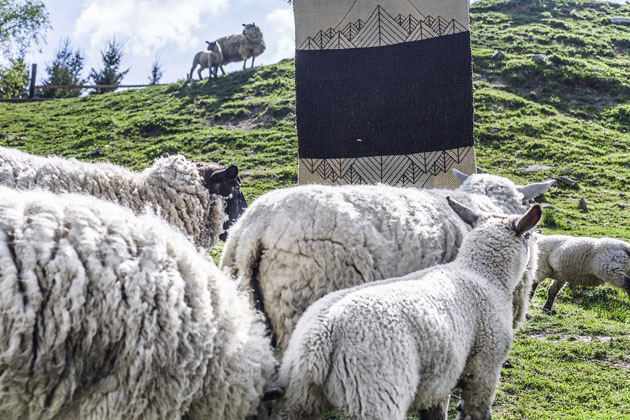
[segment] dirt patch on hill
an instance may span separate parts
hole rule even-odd
[[[276,110],[269,109],[262,105],[260,106],[256,106],[248,110],[247,114],[228,118],[216,117],[211,119],[208,123],[209,126],[217,126],[225,128],[231,131],[238,129],[245,131],[247,131],[266,125],[272,118],[279,119],[284,119],[290,112],[284,109]]]
[[[546,341],[563,342],[561,341],[569,342],[584,343],[588,343],[594,341],[598,341],[606,343],[611,341],[612,337],[608,336],[593,336],[595,335],[584,336],[568,334],[548,333],[543,333],[539,334],[528,335],[529,338]]]

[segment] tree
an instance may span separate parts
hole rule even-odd
[[[48,13],[43,3],[38,0],[0,0],[0,48],[6,57],[23,57],[30,47],[32,43],[38,44],[44,40],[44,33],[50,26]]]
[[[32,43],[38,44],[44,40],[44,32],[50,27],[48,13],[43,3],[38,0],[0,0],[0,52],[2,56],[0,60],[0,97],[10,98],[23,97],[27,95],[26,87],[29,78],[24,57]]]
[[[159,62],[159,55],[156,54],[155,60],[154,60],[149,78],[148,77],[149,81],[152,85],[158,84],[163,75],[163,71],[162,70],[161,65]]]
[[[10,65],[6,66],[0,66],[0,97],[5,98],[15,98],[26,97],[28,93],[26,87],[29,80],[29,74],[23,59],[17,59],[13,60],[10,60]]]
[[[80,85],[85,83],[85,79],[81,78],[81,73],[84,67],[85,59],[79,50],[73,51],[71,47],[69,37],[60,42],[54,60],[46,65],[46,71],[48,75],[48,79],[44,81],[44,85],[48,86],[53,85]],[[54,97],[58,98],[65,97],[78,97],[81,93],[80,89],[65,90],[59,89],[45,89],[42,94],[43,97]]]
[[[130,69],[129,68],[123,71],[119,71],[120,66],[123,54],[122,49],[123,48],[122,44],[116,43],[115,38],[109,42],[107,50],[101,52],[102,61],[104,66],[102,70],[96,71],[93,67],[90,72],[89,77],[96,85],[118,85]],[[98,88],[93,91],[93,93],[103,93],[115,90],[117,88]]]

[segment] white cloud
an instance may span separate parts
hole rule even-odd
[[[295,50],[295,41],[294,16],[291,8],[281,8],[268,13],[266,17],[271,29],[271,33],[269,38],[273,39],[274,43],[272,53],[272,58],[268,61],[276,62],[282,59],[293,57]]]
[[[197,45],[204,42],[194,35],[195,31],[204,26],[205,20],[226,10],[230,0],[111,0],[107,1],[97,0],[87,0],[75,25],[73,38],[81,40],[83,45],[92,49],[86,52],[89,56],[99,55],[98,51],[106,48],[107,42],[114,37],[125,45],[125,52],[135,56],[152,57],[157,50],[169,43],[173,42],[182,47]]]

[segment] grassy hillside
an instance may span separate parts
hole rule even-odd
[[[572,186],[557,183],[545,198],[544,233],[616,237],[630,241],[630,150],[630,25],[609,24],[608,16],[630,16],[630,5],[561,0],[482,0],[472,6],[471,19],[474,68],[475,132],[478,167],[523,183],[564,176],[578,182]],[[0,144],[43,155],[52,153],[87,160],[108,160],[139,169],[149,165],[156,156],[180,151],[192,159],[236,163],[242,171],[244,193],[250,200],[266,191],[295,184],[297,177],[297,148],[294,121],[294,63],[289,59],[276,65],[238,72],[214,81],[185,85],[181,84],[39,103],[15,104],[0,103]],[[630,305],[625,293],[609,288],[565,290],[557,300],[553,317],[540,314],[545,288],[540,288],[530,308],[531,319],[516,339],[509,358],[514,368],[504,370],[493,411],[497,419],[630,419]],[[576,209],[581,197],[587,201],[587,211]],[[544,165],[542,170],[530,171],[527,166]]]

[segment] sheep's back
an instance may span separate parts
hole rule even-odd
[[[223,56],[223,64],[230,64],[228,63],[243,61],[240,51],[242,41],[245,37],[241,34],[234,34],[217,39],[217,41],[220,45],[222,50]]]

